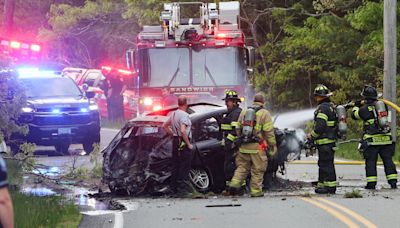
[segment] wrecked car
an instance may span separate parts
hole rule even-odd
[[[168,118],[168,114],[175,109],[164,110],[131,120],[126,124],[111,142],[108,147],[103,150],[103,182],[107,184],[113,193],[134,195],[149,194],[158,194],[169,193],[169,181],[172,171],[172,137],[165,132],[162,126]],[[203,192],[211,191],[218,192],[222,191],[225,187],[224,164],[224,151],[221,143],[222,135],[220,124],[223,117],[227,112],[227,108],[211,106],[198,112],[193,111],[196,105],[191,105],[191,112],[190,117],[192,122],[193,142],[195,155],[192,161],[192,168],[189,175],[192,183],[198,191]],[[274,159],[270,159],[264,180],[267,182],[271,180],[279,169],[283,173],[285,161],[299,158],[301,150],[302,142],[294,130],[284,130],[276,129],[276,135],[278,143],[278,154]]]

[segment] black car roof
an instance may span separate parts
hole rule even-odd
[[[194,123],[209,116],[221,115],[227,112],[227,109],[224,107],[217,106],[218,108],[211,109],[208,111],[201,112],[197,113],[193,113],[189,115],[192,122],[193,123]],[[129,123],[136,124],[143,124],[153,122],[156,124],[161,124],[167,121],[168,120],[168,116],[162,115],[149,115],[145,116],[139,117],[133,119],[129,121]],[[176,110],[176,108],[172,109],[168,109],[169,112],[172,111]]]

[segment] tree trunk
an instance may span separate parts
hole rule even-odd
[[[5,0],[4,9],[3,22],[2,26],[3,34],[4,34],[7,36],[8,36],[12,35],[13,29],[13,21],[15,6],[16,0]]]

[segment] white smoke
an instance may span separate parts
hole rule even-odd
[[[273,117],[277,119],[276,120],[274,124],[275,127],[282,129],[288,128],[289,129],[295,129],[297,128],[306,122],[313,119],[314,117],[314,113],[315,109],[309,109],[305,110],[290,112],[279,114]]]

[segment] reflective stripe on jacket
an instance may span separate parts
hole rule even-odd
[[[276,141],[274,132],[274,128],[271,116],[269,112],[266,109],[262,108],[256,112],[256,116],[255,125],[253,131],[253,135],[258,138],[266,141],[269,147],[272,147],[276,145]],[[245,143],[240,146],[239,151],[242,153],[246,153],[250,154],[253,153],[257,153],[262,150],[259,143]],[[240,115],[238,122],[241,123],[243,122],[247,109],[243,109]],[[262,103],[255,102],[253,105],[255,107],[263,107]],[[240,123],[240,129],[242,126]]]
[[[328,144],[335,143],[337,139],[337,117],[333,103],[331,103],[328,98],[327,100],[321,102],[314,114],[314,128],[311,134],[313,138],[316,145],[323,145]]]

